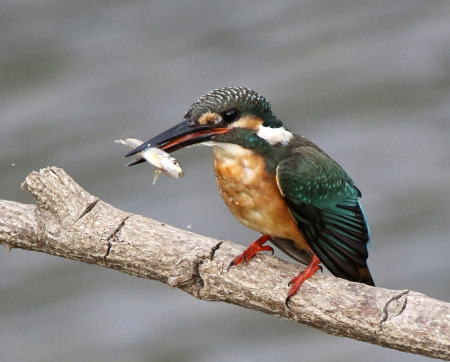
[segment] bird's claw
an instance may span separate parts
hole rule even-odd
[[[250,244],[250,246],[241,254],[235,258],[231,261],[227,268],[227,272],[233,266],[238,265],[244,261],[250,259],[257,253],[263,251],[270,251],[273,256],[274,252],[274,249],[270,246],[266,245],[262,245],[271,238],[270,237],[269,235],[263,235],[256,241]]]
[[[287,285],[291,287],[288,293],[288,295],[285,301],[286,306],[289,307],[288,303],[290,302],[291,297],[295,295],[303,283],[305,281],[315,274],[315,272],[323,269],[319,264],[320,260],[314,255],[309,264],[304,271],[291,280]]]

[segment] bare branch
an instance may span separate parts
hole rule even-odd
[[[422,294],[408,290],[400,291],[375,288],[324,275],[316,275],[307,281],[290,303],[290,309],[285,306],[289,280],[300,271],[298,267],[268,255],[257,255],[249,263],[233,268],[227,273],[226,268],[231,259],[242,251],[242,247],[230,242],[221,241],[187,232],[138,215],[123,212],[89,194],[78,185],[61,168],[51,167],[30,174],[22,185],[35,199],[37,205],[26,205],[10,201],[0,200],[0,242],[8,247],[38,251],[67,258],[100,265],[140,277],[157,280],[184,291],[202,300],[227,302],[312,326],[330,334],[348,337],[386,347],[423,355],[450,360],[450,304],[430,298]]]

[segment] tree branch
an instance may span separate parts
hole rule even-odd
[[[312,326],[330,334],[348,337],[386,347],[437,358],[450,359],[450,304],[408,290],[400,291],[372,287],[321,274],[315,275],[305,283],[287,308],[284,303],[288,290],[288,281],[299,272],[297,266],[268,255],[257,254],[249,263],[225,271],[228,263],[243,250],[242,246],[229,242],[221,241],[187,232],[141,216],[123,212],[89,194],[61,169],[52,167],[30,174],[22,185],[35,199],[37,205],[28,205],[0,199],[0,242],[8,247],[38,251],[71,259],[100,265],[140,277],[157,280],[184,291],[202,300],[227,302]]]

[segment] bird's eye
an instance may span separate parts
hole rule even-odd
[[[236,109],[232,109],[225,111],[222,115],[224,121],[229,122],[231,122],[235,120],[237,116],[238,113]]]

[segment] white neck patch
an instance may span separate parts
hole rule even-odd
[[[281,144],[285,146],[289,144],[290,140],[293,138],[293,134],[284,127],[274,128],[269,127],[265,127],[261,125],[258,130],[257,136],[265,140],[271,145]]]

